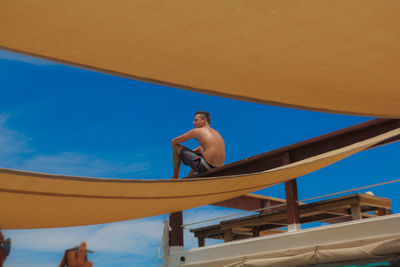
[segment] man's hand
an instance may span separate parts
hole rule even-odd
[[[88,261],[85,260],[86,254],[86,243],[82,242],[77,253],[74,251],[69,251],[67,255],[65,255],[60,263],[59,267],[63,267],[66,266],[66,261],[65,257],[67,257],[68,261],[68,267],[91,267],[93,266],[92,262]]]
[[[171,143],[172,148],[173,147],[177,144],[180,143],[175,140],[178,138],[174,138]]]

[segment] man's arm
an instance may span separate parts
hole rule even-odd
[[[189,131],[182,135],[177,137],[172,140],[172,146],[177,145],[175,144],[181,143],[193,138],[196,138],[197,134],[197,129],[193,129]]]

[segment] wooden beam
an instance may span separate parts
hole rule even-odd
[[[360,204],[360,198],[356,195],[348,195],[350,196],[345,196],[333,199],[325,200],[307,204],[301,206],[301,213],[303,214],[307,214],[315,212],[320,212],[322,211],[327,212],[332,211],[334,214],[336,210],[341,212],[340,208],[349,208],[353,204]]]
[[[239,161],[195,175],[189,178],[198,177],[209,177],[231,175],[236,175],[267,170],[285,165],[282,161],[282,155],[290,151],[291,155],[291,162],[295,162],[350,145],[370,138],[400,127],[400,119],[375,119],[370,121],[327,134],[307,140],[255,156]],[[400,140],[400,135],[390,139],[390,143]],[[382,145],[388,142],[383,142],[377,145]]]
[[[263,225],[257,226],[259,229],[260,233],[262,232],[275,230],[279,228],[285,227],[286,225],[287,224],[282,224],[284,225],[280,226],[276,224],[267,224]]]
[[[299,224],[300,222],[298,199],[297,184],[296,178],[287,182],[285,182],[285,187],[287,203],[288,220],[288,224]]]
[[[354,204],[352,205],[351,206],[351,210],[352,218],[353,220],[357,220],[361,219],[361,209],[359,204]]]
[[[300,219],[301,224],[302,223],[306,223],[320,221],[324,221],[328,219],[332,219],[334,218],[341,217],[342,215],[326,213],[322,213],[318,214],[309,216],[305,216]]]
[[[223,230],[230,229],[236,227],[256,226],[266,224],[272,224],[270,223],[276,221],[280,220],[285,219],[287,223],[287,215],[286,210],[272,214],[266,215],[247,216],[249,217],[242,218],[239,220],[237,219],[228,221],[224,221],[220,223],[221,225],[221,229]]]
[[[300,205],[300,223],[305,223],[318,221],[330,223],[337,223],[360,218],[368,218],[377,216],[380,210],[381,215],[387,214],[390,210],[378,207],[385,206],[391,203],[390,199],[372,196],[373,201],[369,201],[370,196],[363,194],[354,194],[307,204]],[[268,214],[259,214],[231,220],[223,221],[219,224],[190,230],[195,233],[195,237],[208,238],[212,238],[228,240],[232,238],[235,240],[263,235],[267,233],[275,233],[281,231],[277,229],[287,225],[288,221],[288,216],[286,209],[275,211]],[[370,206],[362,204],[363,201],[374,203]],[[376,211],[376,214],[369,214],[364,212]]]
[[[279,205],[285,203],[285,199],[281,199],[264,196],[253,194],[245,195],[231,199],[211,204],[215,206],[225,207],[244,210],[257,210],[257,209]],[[286,206],[276,207],[277,208],[267,209],[270,211],[284,208]]]
[[[195,233],[195,237],[207,237],[211,235],[222,234],[223,232],[219,224],[215,225],[213,225],[206,228],[191,229],[190,231]]]
[[[259,237],[260,235],[260,228],[258,227],[254,227],[252,228],[253,232],[253,237]]]
[[[198,247],[204,247],[205,245],[205,238],[203,237],[199,237],[198,240]]]
[[[337,213],[339,215],[344,215],[351,214],[345,209],[351,209],[351,205],[361,205],[362,195],[364,194],[352,194],[354,195],[345,196],[333,199],[325,200],[317,202],[301,205],[299,206],[300,210],[300,218],[314,215],[320,213],[330,213],[333,215]],[[223,230],[235,227],[245,227],[256,226],[266,224],[272,224],[286,222],[288,218],[285,209],[280,211],[276,211],[269,214],[264,214],[249,216],[243,218],[225,221],[221,222],[221,229]],[[381,198],[384,203],[388,199]]]
[[[169,233],[169,245],[172,246],[179,246],[183,247],[184,245],[183,232],[183,228],[181,227],[183,224],[182,212],[178,212],[172,213],[170,215],[170,224],[171,230]]]
[[[377,212],[378,214],[378,216],[384,216],[389,214],[389,210],[384,208],[378,208]]]
[[[232,229],[228,229],[224,231],[224,242],[228,242],[233,241],[233,233]]]
[[[359,194],[360,198],[360,203],[361,205],[365,205],[377,207],[381,208],[390,209],[392,200],[387,198],[380,197],[367,195],[368,194]]]
[[[271,234],[283,233],[287,232],[286,230],[278,229],[269,229],[271,230],[267,230],[260,232],[260,236],[273,235]]]
[[[254,236],[253,233],[253,231],[248,231],[250,230],[244,231],[233,229],[232,229],[233,236],[236,238],[236,236],[237,236],[253,237]]]
[[[343,216],[352,214],[351,213],[350,208],[346,208],[346,206],[342,208],[331,209],[324,211],[324,213],[328,213],[334,215]],[[319,210],[316,210],[312,211],[307,211],[307,213],[306,214],[303,210],[300,215],[301,217],[308,216],[316,215],[321,213],[321,211]]]
[[[298,199],[297,183],[296,179],[294,179],[289,181],[285,182],[286,202],[288,217],[288,225],[296,225],[300,224],[299,210]],[[288,152],[284,153],[282,159],[284,165],[291,163],[291,155],[289,150]]]

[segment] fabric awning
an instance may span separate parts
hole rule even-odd
[[[94,3],[86,0],[68,1],[40,0],[31,1],[15,0],[2,0],[0,4],[0,48],[36,56],[81,67],[127,77],[205,93],[265,103],[322,111],[383,117],[400,117],[400,33],[400,2],[393,0],[328,0],[290,1],[284,0],[236,1],[228,0],[188,2],[184,0],[172,1],[145,0],[123,1],[98,0]]]
[[[0,228],[8,229],[44,228],[98,224],[145,217],[183,210],[217,202],[239,196],[301,176],[317,170],[400,134],[399,128],[362,141],[290,164],[262,172],[233,176],[172,180],[136,180],[102,179],[64,176],[35,173],[14,170],[0,169],[0,209],[2,213],[0,220]]]
[[[400,259],[400,236],[389,236],[344,242],[339,242],[323,245],[318,245],[279,251],[275,251],[232,258],[222,258],[218,260],[187,264],[182,264],[182,266],[191,267],[199,267],[203,266],[214,267],[254,267],[258,266],[281,267],[306,266],[312,266],[320,264],[337,263],[342,263],[342,266],[351,266],[352,261],[354,266],[358,266],[357,262],[368,262],[368,260],[382,261],[394,261]]]

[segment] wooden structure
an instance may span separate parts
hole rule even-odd
[[[374,217],[380,215],[387,215],[391,207],[391,200],[386,198],[378,197],[365,194],[354,194],[350,195],[306,204],[299,205],[299,223],[322,222],[335,223],[364,218]],[[282,208],[267,212],[226,221],[222,221],[218,224],[191,230],[198,239],[199,246],[205,246],[205,238],[222,239],[226,242],[242,239],[284,232],[283,228],[290,222],[291,218],[287,208]]]
[[[400,119],[375,119],[370,121],[320,136],[255,156],[216,168],[200,174],[195,175],[188,178],[212,177],[234,175],[264,171],[282,166],[302,160],[353,144],[383,133],[388,130],[397,128],[400,124]],[[287,209],[286,210],[287,221],[286,222],[289,226],[289,230],[296,230],[298,225],[302,223],[299,209],[297,193],[297,181],[294,179],[285,183]],[[171,228],[175,230],[170,232],[170,246],[183,246],[183,229],[181,228],[182,222],[182,216],[181,212],[171,213]],[[215,205],[248,210],[255,210],[251,206],[257,205],[256,209],[263,207],[261,201],[252,200],[240,197],[218,203]],[[376,147],[398,141],[400,136],[396,136],[369,148]]]
[[[254,194],[248,194],[242,196],[231,199],[213,204],[215,206],[225,207],[229,208],[245,210],[250,211],[261,209],[260,213],[267,212],[278,209],[283,208],[281,207],[287,203],[285,199],[276,198],[262,195]]]

